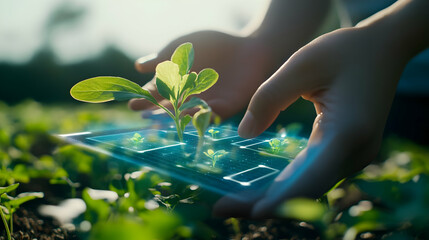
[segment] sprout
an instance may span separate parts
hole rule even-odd
[[[0,187],[0,216],[3,222],[4,227],[6,231],[7,239],[10,240],[12,239],[13,229],[13,215],[20,206],[22,204],[28,201],[38,198],[43,198],[44,194],[40,192],[28,192],[22,193],[15,197],[9,196],[8,193],[15,191],[19,185],[18,183],[5,187]],[[9,219],[9,224],[8,222]]]
[[[272,138],[274,139],[269,140],[269,144],[271,148],[271,152],[275,154],[278,154],[282,149],[288,142],[288,140],[287,139],[281,140],[276,138]]]
[[[208,130],[208,131],[211,135],[214,140],[216,138],[216,134],[217,134],[221,131],[216,130],[212,128]]]
[[[194,51],[192,43],[184,43],[177,48],[173,54],[170,61],[166,61],[159,63],[156,67],[156,72],[155,76],[158,93],[164,98],[170,102],[173,109],[171,111],[155,99],[149,91],[142,88],[137,84],[124,78],[116,77],[109,77],[105,76],[92,78],[82,81],[73,86],[70,92],[73,98],[84,102],[99,103],[115,100],[119,101],[128,100],[135,98],[143,98],[162,109],[174,120],[179,140],[183,142],[183,133],[187,124],[192,122],[197,130],[202,133],[205,132],[210,121],[211,115],[211,109],[204,100],[194,97],[186,101],[190,96],[199,94],[207,90],[215,84],[219,77],[218,73],[214,70],[210,68],[205,68],[198,73],[190,71],[194,61]],[[200,110],[193,116],[182,114],[186,109],[199,108]]]
[[[135,148],[136,148],[141,144],[144,142],[144,138],[138,133],[135,133],[132,138],[128,138],[127,140],[129,144],[133,146]]]
[[[212,166],[214,167],[217,161],[221,158],[227,154],[229,153],[224,150],[221,150],[215,151],[212,149],[208,149],[206,153],[205,151],[204,154],[212,160]]]

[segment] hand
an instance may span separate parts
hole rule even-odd
[[[267,191],[245,203],[227,198],[221,199],[216,205],[214,211],[216,215],[249,215],[256,218],[270,216],[282,201],[295,197],[319,197],[342,179],[360,170],[371,162],[378,151],[384,127],[395,91],[396,86],[406,62],[398,59],[384,41],[376,38],[372,29],[363,27],[337,30],[318,38],[296,52],[273,76],[260,86],[252,98],[247,111],[239,127],[239,135],[246,138],[256,137],[269,127],[279,114],[300,97],[313,102],[317,113],[307,147],[278,176]]]
[[[143,73],[154,72],[157,64],[170,58],[175,48],[185,42],[189,42],[193,43],[195,51],[195,61],[192,70],[198,72],[204,68],[210,67],[214,69],[219,73],[220,77],[217,83],[207,91],[198,96],[205,100],[211,107],[213,111],[223,118],[228,118],[246,107],[251,97],[258,87],[276,68],[269,51],[263,44],[254,38],[248,37],[238,37],[219,32],[209,31],[203,31],[190,34],[179,38],[175,40],[158,53],[157,57],[148,61],[141,62],[137,59],[136,66],[137,70]],[[143,110],[152,108],[152,104],[143,99],[135,99],[130,101],[129,105],[132,110]],[[159,101],[163,99],[156,91],[155,81],[153,79],[143,87],[150,91]],[[168,107],[168,101],[164,100],[160,103]]]

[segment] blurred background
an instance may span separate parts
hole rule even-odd
[[[184,34],[199,30],[210,29],[231,32],[239,31],[257,14],[264,10],[267,1],[255,0],[221,1],[178,0],[164,0],[160,1],[146,0],[128,0],[124,1],[104,0],[87,1],[81,0],[64,1],[50,0],[30,1],[32,0],[14,1],[0,0],[0,69],[1,75],[0,100],[9,103],[16,103],[28,98],[43,102],[57,102],[72,101],[68,91],[74,84],[83,79],[100,75],[121,76],[142,84],[151,77],[138,74],[134,69],[134,60],[142,56],[157,52],[171,40]]]
[[[134,81],[142,85],[153,77],[149,74],[145,75],[137,73],[134,67],[134,60],[142,56],[157,52],[171,40],[182,35],[199,30],[211,29],[233,33],[242,30],[253,20],[265,12],[269,0],[224,0],[212,1],[190,0],[127,0],[123,1],[105,0],[44,0],[34,1],[28,0],[14,1],[0,0],[0,101],[12,105],[31,99],[44,104],[49,103],[79,104],[70,97],[69,90],[75,83],[84,79],[101,75],[120,76]],[[429,105],[429,51],[425,51],[414,59],[408,66],[398,87],[398,91],[387,127],[387,131],[423,142],[429,142],[423,133],[429,131],[427,124],[429,117],[426,109]],[[341,26],[350,26],[395,2],[394,0],[337,0],[334,7],[337,11],[332,11],[332,15],[325,25],[325,32]],[[304,101],[300,101],[284,114],[280,121],[301,122],[307,126],[307,134],[310,130],[314,115],[312,104]]]

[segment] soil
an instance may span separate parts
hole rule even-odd
[[[216,239],[248,240],[276,240],[281,239],[296,240],[300,240],[304,239],[309,240],[317,240],[321,239],[319,234],[317,230],[311,225],[303,222],[299,222],[282,219],[271,219],[267,220],[259,221],[240,219],[239,222],[239,231],[237,231],[227,219],[226,223],[225,232],[220,236]]]
[[[37,212],[30,209],[26,209],[20,208],[14,215],[14,231],[12,237],[16,240],[79,240],[76,231],[66,230],[68,229],[61,228],[57,222],[51,219],[42,217],[37,214]],[[0,234],[0,240],[6,240],[7,238],[3,223],[1,223]]]

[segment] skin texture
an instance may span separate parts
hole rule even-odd
[[[273,69],[273,60],[264,46],[259,42],[255,40],[230,35],[223,33],[211,31],[204,31],[191,34],[177,39],[171,43],[159,53],[157,58],[142,63],[137,60],[136,67],[142,73],[149,72],[153,72],[157,64],[165,60],[169,59],[175,48],[183,42],[189,42],[193,43],[195,54],[195,61],[192,70],[198,72],[204,68],[209,67],[214,69],[219,73],[220,79],[212,88],[197,96],[203,99],[210,105],[214,112],[219,114],[223,118],[227,118],[233,115],[247,106],[248,102],[252,95],[260,85],[275,69]],[[152,109],[154,105],[143,99],[134,99],[129,102],[129,107],[134,110],[143,110]],[[153,79],[143,87],[151,92],[157,100],[162,100],[161,104],[165,106],[169,107],[168,101],[163,99],[156,91],[155,81]],[[237,66],[237,62],[246,67],[240,67],[232,71],[233,66]],[[211,56],[206,59],[205,56]]]
[[[217,215],[228,215],[258,218],[265,218],[273,215],[277,206],[287,199],[298,197],[318,198],[340,180],[360,170],[372,161],[379,148],[384,127],[394,95],[397,83],[404,67],[411,57],[428,45],[429,17],[426,17],[429,7],[429,1],[399,1],[388,9],[360,24],[356,27],[337,30],[319,37],[295,53],[273,76],[260,86],[252,98],[246,114],[239,127],[239,134],[243,137],[249,138],[257,136],[270,126],[279,113],[300,97],[313,102],[317,113],[307,148],[300,153],[294,161],[283,170],[266,192],[254,193],[245,193],[244,196],[253,196],[244,203],[228,197],[221,199],[214,208]]]
[[[272,217],[277,207],[285,200],[296,197],[319,197],[333,186],[336,182],[357,172],[370,163],[378,151],[384,127],[401,73],[409,59],[429,45],[429,0],[400,0],[390,7],[362,22],[355,27],[336,30],[317,38],[298,50],[306,38],[299,34],[296,41],[291,34],[285,36],[283,25],[288,26],[301,23],[297,21],[288,24],[279,12],[291,8],[280,8],[281,1],[274,1],[260,27],[252,36],[241,38],[215,32],[200,32],[180,38],[163,50],[155,60],[136,64],[140,72],[150,72],[161,59],[171,55],[172,51],[179,43],[190,41],[194,43],[196,54],[195,62],[199,64],[196,68],[210,66],[219,72],[221,79],[206,95],[201,95],[221,117],[229,117],[245,106],[253,94],[245,116],[239,126],[239,135],[246,138],[255,137],[269,127],[278,115],[300,97],[313,102],[317,113],[307,148],[301,152],[293,162],[285,168],[266,191],[241,193],[246,201],[240,201],[227,196],[219,200],[214,208],[215,215],[260,218]],[[324,4],[316,1],[283,1],[294,6],[309,7],[315,16],[325,16],[317,12],[327,10],[310,4]],[[130,101],[130,108],[137,110],[147,109],[148,105],[141,100]],[[264,78],[278,62],[288,60],[265,82]],[[304,11],[290,11],[289,15],[298,18],[302,16],[313,16]],[[314,23],[298,27],[305,29],[318,25]],[[150,82],[146,87],[154,89]],[[312,35],[307,32],[307,38]],[[290,54],[296,51],[290,58]]]
[[[318,28],[329,9],[329,0],[274,0],[270,5],[265,16],[257,27],[249,26],[248,32],[239,36],[213,31],[202,31],[183,36],[173,41],[160,51],[155,58],[149,59],[144,57],[136,61],[135,67],[139,72],[146,73],[154,72],[156,65],[164,60],[168,60],[176,47],[185,42],[193,42],[195,53],[195,61],[192,70],[197,72],[206,67],[214,68],[220,75],[218,82],[211,88],[198,96],[206,101],[211,107],[214,112],[224,119],[232,116],[246,107],[257,88],[274,72],[282,65],[287,58],[313,38],[314,33]],[[129,107],[133,110],[155,110],[152,104],[143,99],[134,99],[129,102]],[[163,99],[156,91],[155,81],[153,80],[143,87],[148,90],[159,100]],[[169,107],[168,100],[160,103]],[[311,18],[305,17],[308,15],[314,16]]]

